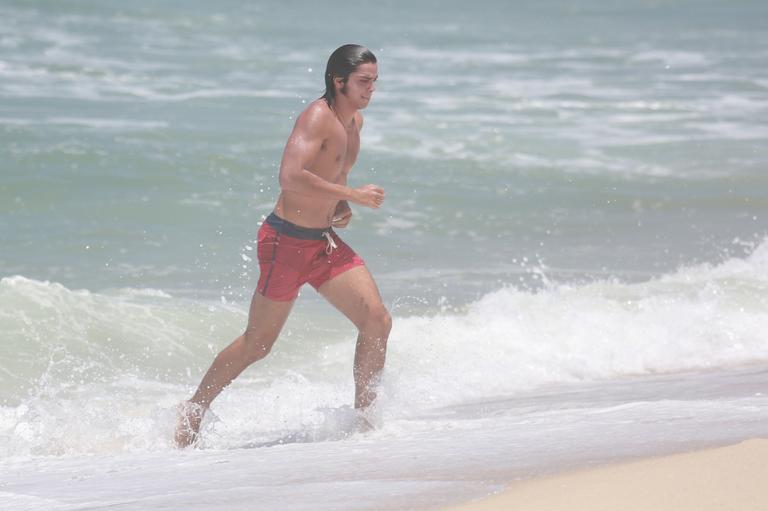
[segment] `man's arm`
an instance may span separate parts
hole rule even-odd
[[[346,200],[365,206],[377,209],[383,201],[384,193],[382,189],[373,185],[366,185],[357,189],[327,181],[306,169],[317,157],[326,135],[331,128],[327,124],[335,119],[326,115],[322,110],[315,108],[310,108],[299,117],[286,145],[284,152],[279,174],[280,187],[284,190],[325,199]]]
[[[332,226],[339,228],[346,228],[350,221],[352,216],[352,212],[347,201],[343,200],[338,202],[333,216],[332,222]]]

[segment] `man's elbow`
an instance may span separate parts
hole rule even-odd
[[[289,180],[287,176],[285,176],[283,172],[280,172],[278,179],[279,184],[280,188],[284,190],[288,190],[289,188]]]
[[[289,191],[296,191],[298,183],[298,176],[294,173],[281,169],[279,176],[279,184],[282,190]]]

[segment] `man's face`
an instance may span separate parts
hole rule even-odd
[[[362,109],[367,106],[375,89],[375,83],[378,78],[378,71],[377,64],[368,62],[360,65],[350,74],[345,85],[344,83],[339,91],[358,109]]]

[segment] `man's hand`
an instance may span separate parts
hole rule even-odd
[[[332,221],[332,226],[336,228],[346,228],[352,216],[352,212],[349,206],[347,201],[339,201],[336,208]]]
[[[350,200],[354,203],[373,209],[378,209],[384,201],[385,195],[383,189],[373,184],[369,184],[353,190]]]

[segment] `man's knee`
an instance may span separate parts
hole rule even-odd
[[[369,308],[366,320],[365,329],[374,329],[383,333],[383,336],[386,338],[390,331],[392,326],[392,319],[390,314],[386,307],[382,304],[377,304],[377,305]]]
[[[273,345],[276,340],[277,336],[274,332],[266,330],[261,330],[257,328],[248,328],[243,335],[243,341],[245,348],[247,360],[251,363],[260,360],[267,356],[270,352]]]

